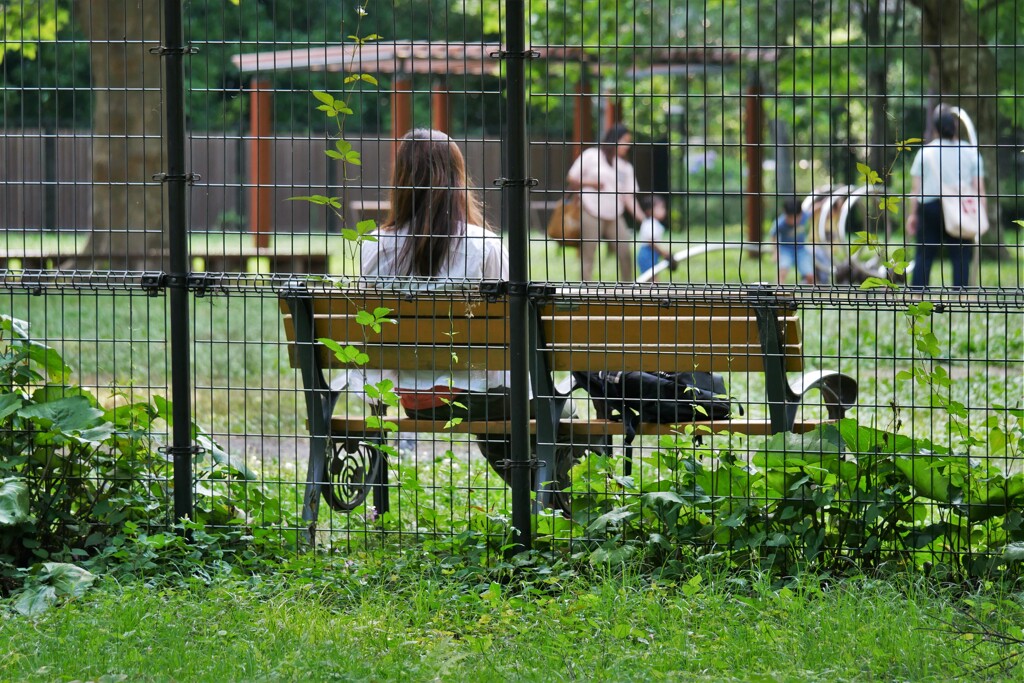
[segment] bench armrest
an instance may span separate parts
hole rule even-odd
[[[858,384],[852,377],[838,372],[819,370],[804,373],[795,380],[790,382],[790,390],[795,401],[799,403],[809,391],[816,389],[820,390],[830,419],[840,419],[844,417],[847,410],[855,406],[858,394]]]

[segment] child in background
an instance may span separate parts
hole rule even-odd
[[[776,242],[776,259],[778,263],[778,278],[781,285],[788,280],[789,270],[796,267],[798,280],[811,285],[815,282],[815,268],[813,252],[806,242],[806,235],[804,231],[810,216],[802,210],[800,202],[795,198],[790,198],[784,203],[783,212],[774,223],[770,235]]]
[[[642,209],[647,217],[641,223],[638,229],[636,238],[639,246],[637,253],[637,274],[647,272],[663,259],[669,260],[669,268],[674,269],[676,264],[668,247],[661,244],[665,234],[665,228],[662,222],[668,213],[664,199],[659,194],[641,195],[639,202]],[[650,281],[655,281],[657,277],[652,277]]]

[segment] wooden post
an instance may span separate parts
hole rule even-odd
[[[609,94],[604,96],[604,126],[603,130],[607,131],[622,121],[622,103],[612,95]]]
[[[269,82],[254,77],[250,87],[250,161],[249,165],[250,183],[249,225],[256,247],[265,248],[269,246],[269,237],[272,227],[271,219],[272,215],[272,94]]]
[[[760,243],[762,239],[764,217],[763,194],[763,177],[764,131],[765,119],[760,82],[755,73],[748,87],[745,99],[745,151],[747,171],[747,185],[745,199],[745,210],[747,221],[747,240],[751,243]]]
[[[449,107],[450,95],[446,81],[442,80],[435,83],[431,97],[431,124],[433,129],[447,133],[449,132],[450,118]]]
[[[392,126],[391,132],[392,136],[392,169],[400,138],[412,129],[412,82],[410,76],[399,74],[395,74],[392,96],[391,118]]]
[[[573,159],[579,156],[585,147],[594,143],[591,94],[588,75],[585,70],[577,84],[573,118],[573,138],[572,143]]]

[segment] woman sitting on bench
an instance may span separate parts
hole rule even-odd
[[[361,247],[361,281],[365,287],[394,290],[438,290],[476,288],[484,280],[508,280],[508,257],[500,237],[486,227],[477,193],[468,187],[464,158],[458,146],[444,132],[417,128],[404,136],[397,150],[393,173],[389,214],[381,227],[371,234],[377,241],[365,241]],[[394,382],[402,407],[410,418],[445,422],[458,417],[464,421],[507,420],[511,413],[508,372],[453,370],[440,367],[433,371],[408,370],[384,372],[384,377]],[[482,454],[508,484],[512,474],[506,466],[511,457],[511,442],[507,435],[475,435]]]

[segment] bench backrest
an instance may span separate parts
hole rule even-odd
[[[577,302],[556,301],[539,304],[540,336],[537,349],[546,356],[551,370],[612,370],[764,372],[763,352],[756,314],[750,303],[736,302],[709,303],[642,301],[607,302],[594,300]],[[325,337],[356,348],[369,357],[364,367],[372,369],[429,370],[439,369],[508,371],[508,302],[441,298],[432,295],[413,298],[359,291],[304,294],[312,312],[312,341]],[[785,371],[801,371],[803,358],[799,320],[792,311],[776,315]],[[298,366],[296,325],[286,299],[280,300],[293,368]],[[386,316],[395,322],[381,323],[379,333],[359,322],[361,312],[380,309],[390,309]],[[323,369],[345,367],[332,351],[317,343],[318,362]]]
[[[542,350],[550,354],[550,367],[554,370],[637,370],[675,372],[696,371],[732,372],[764,372],[763,354],[756,315],[749,304],[726,304],[660,303],[654,301],[615,303],[591,301],[582,303],[552,303],[541,307],[540,316],[543,338]],[[794,314],[777,317],[787,371],[802,371],[802,353],[799,320]]]
[[[308,298],[312,311],[312,339],[329,338],[343,345],[351,345],[367,355],[369,360],[362,366],[371,369],[432,370],[438,368],[499,371],[509,369],[508,348],[508,305],[506,301],[466,300],[448,300],[432,297],[407,298],[361,292],[331,293],[315,293]],[[287,338],[290,342],[291,367],[299,367],[294,345],[297,339],[296,323],[286,298],[281,298],[281,306]],[[359,322],[361,312],[371,312],[388,308],[387,318],[394,322],[381,323],[379,333]],[[347,367],[331,350],[317,344],[318,362],[323,369]]]

